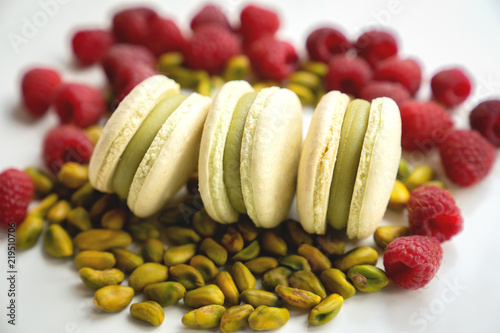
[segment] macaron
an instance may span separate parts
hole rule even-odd
[[[162,75],[156,75],[145,80],[135,87],[123,100],[107,122],[97,143],[89,165],[89,181],[97,190],[107,193],[116,193],[126,201],[131,211],[138,217],[148,217],[159,211],[187,180],[190,175],[196,168],[203,125],[212,100],[195,92],[188,96],[180,93],[179,85],[172,80]]]
[[[271,228],[277,226],[286,216],[295,193],[296,183],[302,140],[302,109],[300,101],[295,93],[287,89],[276,87],[265,88],[257,93],[246,81],[231,81],[224,84],[214,98],[205,123],[202,136],[198,168],[200,193],[208,215],[220,223],[232,223],[238,221],[240,214],[247,214],[257,227]]]
[[[396,177],[401,154],[401,120],[398,107],[392,99],[385,97],[374,99],[371,103],[360,99],[352,100],[345,94],[333,91],[324,95],[316,107],[304,144],[299,165],[297,192],[297,208],[300,221],[305,230],[311,233],[324,234],[327,228],[327,221],[334,229],[345,230],[348,238],[365,238],[372,234],[382,219],[385,212]]]

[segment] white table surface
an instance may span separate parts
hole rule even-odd
[[[497,235],[500,231],[500,213],[498,207],[500,195],[500,164],[498,160],[492,172],[481,184],[469,189],[450,187],[464,215],[464,231],[451,241],[444,244],[444,260],[434,280],[426,287],[417,291],[406,291],[392,285],[377,294],[359,294],[346,301],[338,317],[323,327],[308,327],[305,312],[293,310],[291,319],[280,332],[331,332],[496,332],[500,331],[500,289],[497,284],[500,273],[500,248]],[[429,98],[429,78],[442,66],[458,65],[465,67],[474,79],[474,94],[453,114],[459,127],[468,126],[467,114],[479,101],[500,96],[500,19],[500,2],[496,0],[469,1],[465,0],[423,0],[275,1],[260,2],[278,8],[282,21],[280,37],[292,41],[302,53],[308,32],[313,28],[325,23],[338,24],[352,39],[369,26],[394,29],[399,35],[401,54],[418,57],[425,73],[420,98]],[[72,31],[79,27],[109,26],[113,11],[123,5],[120,1],[110,0],[42,0],[2,1],[0,9],[0,169],[41,165],[41,140],[46,130],[58,123],[53,113],[34,123],[20,111],[19,94],[20,78],[24,69],[32,65],[50,66],[60,70],[65,80],[82,82],[104,88],[104,76],[98,67],[81,71],[75,66],[69,45]],[[78,332],[83,333],[157,331],[179,332],[190,331],[182,326],[180,319],[187,309],[180,306],[165,308],[166,317],[162,326],[154,328],[131,319],[127,310],[117,314],[104,314],[92,306],[92,292],[81,283],[71,260],[53,259],[44,254],[40,242],[33,249],[17,253],[16,327],[7,323],[7,234],[2,230],[0,237],[0,332]],[[176,1],[148,1],[163,14],[175,19],[184,29],[188,28],[190,18],[202,2],[190,0]],[[34,31],[20,45],[14,46],[8,39],[15,34],[22,35],[26,20],[33,23],[33,16],[39,19],[44,7],[52,14]],[[246,2],[236,0],[215,0],[231,17],[236,17]],[[383,223],[406,223],[406,217],[393,213],[387,215]],[[407,156],[415,163],[426,162],[420,155]],[[313,112],[306,108],[304,115],[306,126]],[[374,245],[371,238],[361,243]],[[140,301],[142,296],[136,296],[134,301]]]

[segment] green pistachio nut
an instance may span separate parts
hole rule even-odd
[[[168,277],[168,269],[166,266],[156,263],[144,263],[136,268],[130,275],[128,280],[129,286],[133,288],[137,292],[141,291],[148,285],[165,281]]]
[[[100,221],[104,214],[111,210],[115,209],[119,204],[118,197],[114,194],[106,194],[101,197],[97,200],[95,202],[91,207],[89,211],[89,215],[92,221]]]
[[[361,246],[353,249],[345,254],[341,257],[334,261],[334,267],[339,269],[344,272],[348,271],[352,267],[358,265],[364,264],[375,265],[378,260],[378,254],[376,250],[370,247],[366,246]]]
[[[130,308],[130,313],[133,318],[143,321],[147,322],[154,326],[158,326],[162,324],[164,320],[165,315],[163,309],[157,302],[151,301],[143,301],[145,302],[136,303],[132,304]]]
[[[383,249],[386,249],[387,245],[397,238],[410,235],[410,231],[408,227],[402,226],[383,226],[377,228],[374,234],[375,243]]]
[[[281,306],[281,301],[279,297],[275,293],[258,289],[247,289],[241,293],[240,297],[242,301],[253,306],[253,307],[257,307],[263,305],[275,307]]]
[[[246,242],[251,242],[255,240],[259,234],[259,231],[252,221],[247,217],[246,216],[240,220],[237,224],[238,231],[240,232],[243,238]]]
[[[74,249],[73,242],[70,237],[66,230],[57,224],[52,224],[46,231],[44,237],[44,248],[46,252],[55,257],[68,257],[73,255]]]
[[[78,270],[84,267],[89,267],[98,270],[102,270],[111,268],[115,266],[116,262],[115,255],[114,257],[113,253],[101,251],[94,251],[88,250],[86,251],[82,251],[75,255],[74,260],[75,265]]]
[[[250,315],[254,310],[254,307],[249,304],[243,304],[230,307],[227,311],[225,311],[221,318],[220,325],[220,329],[222,333],[232,333],[240,330],[248,326],[248,319]]]
[[[328,64],[318,61],[308,61],[300,65],[302,70],[318,75],[321,78],[325,76],[328,71]]]
[[[179,223],[183,221],[183,215],[179,208],[175,207],[176,208],[170,208],[162,211],[158,216],[158,220],[161,224],[166,225],[171,225]]]
[[[226,303],[231,306],[240,304],[240,294],[236,285],[230,273],[226,271],[220,271],[215,278],[215,283],[220,289],[223,293],[225,298]]]
[[[61,168],[57,176],[59,180],[62,184],[68,188],[73,189],[78,188],[88,181],[88,165],[82,165],[78,163],[74,162],[66,162]]]
[[[392,209],[397,211],[401,211],[406,205],[408,202],[410,198],[410,193],[406,187],[400,180],[396,180],[389,200],[388,207]]]
[[[214,236],[217,230],[218,224],[208,215],[204,209],[203,209],[198,212],[194,214],[192,221],[192,226],[196,232],[200,235],[204,237],[210,237]]]
[[[134,295],[134,291],[132,288],[118,285],[114,285],[112,286],[106,286],[97,290],[94,296],[93,304],[102,311],[111,313],[114,312],[118,312],[124,309],[131,301]]]
[[[102,133],[103,127],[99,125],[92,125],[90,126],[85,128],[84,131],[91,141],[94,147],[96,145]]]
[[[16,250],[24,250],[30,248],[34,246],[38,240],[42,232],[43,228],[43,218],[38,215],[33,215],[29,214],[25,219],[22,224],[17,228]]]
[[[210,284],[205,286],[185,292],[184,301],[184,305],[194,308],[199,308],[208,305],[216,304],[219,305],[223,305],[225,300],[224,294],[218,286],[213,284]]]
[[[175,246],[171,246],[166,249],[164,253],[164,257],[163,258],[165,265],[170,266],[178,265],[179,264],[183,264],[189,261],[196,253],[196,244],[190,243],[185,245]]]
[[[128,221],[130,216],[130,212],[126,209],[122,207],[118,207],[120,208],[115,208],[108,211],[102,216],[101,221],[101,226],[106,229],[118,230],[122,230],[124,226]]]
[[[155,238],[150,238],[145,241],[141,251],[144,261],[149,262],[161,263],[163,259],[164,251],[163,243],[157,239]]]
[[[197,243],[202,239],[193,229],[184,227],[176,226],[172,226],[165,229],[165,234],[167,238],[172,244],[177,245],[182,245],[190,243]]]
[[[321,87],[321,80],[319,76],[317,74],[309,72],[310,71],[297,71],[293,73],[292,73],[289,78],[289,82],[297,84],[308,88],[312,90],[315,90]]]
[[[169,268],[169,276],[175,281],[180,283],[188,290],[196,289],[205,285],[205,281],[202,275],[198,270],[191,266],[184,264],[178,264]]]
[[[163,307],[167,307],[171,305],[175,304],[185,296],[186,290],[184,286],[180,283],[171,281],[166,281],[168,282],[163,282],[150,284],[146,286],[143,290],[144,297],[148,300],[154,301],[158,303]]]
[[[380,290],[386,286],[389,281],[388,277],[384,271],[372,265],[358,265],[349,269],[347,275],[357,289],[363,292],[375,292]]]
[[[434,170],[429,165],[423,164],[418,166],[413,170],[405,181],[404,184],[409,191],[410,191],[423,184],[430,181],[434,178]]]
[[[37,215],[43,218],[47,216],[46,215],[51,208],[57,203],[59,198],[57,194],[53,193],[53,194],[48,195],[42,200],[38,203],[39,204],[28,213],[31,215]]]
[[[304,290],[309,291],[319,296],[323,299],[326,297],[326,292],[324,286],[315,274],[309,271],[299,270],[301,271],[294,272],[289,278],[289,283],[290,287],[296,288]]]
[[[93,204],[96,197],[97,193],[89,182],[86,182],[77,190],[73,193],[70,199],[71,203],[74,207],[89,207]]]
[[[92,268],[88,267],[84,267],[79,270],[79,275],[85,285],[92,289],[96,290],[106,286],[114,285],[118,285],[123,281],[125,276],[123,272],[119,270],[114,268],[101,270],[96,270]]]
[[[280,285],[289,286],[289,282],[288,279],[291,275],[293,271],[288,268],[283,266],[279,266],[266,272],[262,277],[262,285],[265,290],[270,291],[275,291],[276,286]]]
[[[277,259],[272,257],[259,257],[245,262],[245,266],[254,274],[260,275],[265,273],[270,270],[279,266],[279,263]]]
[[[202,255],[197,255],[190,259],[189,265],[193,267],[199,271],[203,277],[206,283],[207,282],[214,280],[217,275],[219,271],[213,261],[207,257]]]
[[[283,238],[279,236],[275,233],[271,231],[265,231],[261,237],[261,245],[263,250],[267,253],[271,255],[280,257],[286,255],[288,250],[287,244]]]
[[[228,227],[225,233],[222,238],[221,243],[224,248],[230,253],[236,253],[242,250],[244,246],[244,240],[242,234],[234,228],[230,226],[231,227]]]
[[[105,251],[114,248],[124,248],[128,246],[132,241],[131,236],[127,232],[123,231],[112,230],[104,229],[90,229],[92,230],[83,231],[78,234],[73,240],[76,248],[80,250],[86,250]]]
[[[29,175],[33,182],[35,191],[39,197],[44,197],[52,191],[54,187],[54,183],[51,178],[50,178],[44,173],[34,168],[28,168],[24,171]]]
[[[205,238],[200,245],[199,249],[201,253],[205,255],[209,258],[218,266],[222,266],[226,263],[228,254],[226,249],[211,238]]]
[[[309,323],[313,325],[323,325],[327,323],[336,317],[341,308],[343,304],[343,297],[337,294],[332,294],[326,298],[313,308],[310,312],[308,318]]]
[[[316,272],[320,272],[326,269],[331,268],[331,263],[329,259],[318,249],[312,245],[308,244],[301,244],[297,250],[298,254],[306,258],[310,265],[312,271]]]
[[[330,256],[340,255],[344,254],[345,250],[345,242],[342,240],[334,238],[328,235],[322,235],[316,237],[316,242],[320,250],[324,253]]]
[[[252,242],[246,247],[234,255],[232,258],[233,261],[245,261],[253,259],[258,257],[260,253],[260,246],[259,242],[256,240]]]
[[[116,267],[128,273],[132,272],[136,268],[144,263],[143,258],[139,255],[129,250],[121,248],[115,248],[111,250],[115,257],[116,261]]]
[[[76,228],[76,230],[81,231],[86,231],[92,229],[92,226],[88,212],[82,207],[77,207],[68,212],[67,219],[67,220],[69,224]]]
[[[230,272],[233,279],[240,293],[247,289],[251,288],[255,288],[256,284],[256,279],[249,269],[245,265],[238,261],[234,263],[231,267]]]
[[[218,327],[220,324],[221,318],[225,310],[224,306],[220,305],[207,305],[191,311],[186,314],[182,317],[182,323],[186,326],[190,328],[197,329],[209,329]]]
[[[312,308],[321,302],[321,297],[311,292],[304,290],[290,287],[286,287],[282,285],[278,285],[275,289],[276,294],[282,298],[285,302],[291,305],[306,309],[310,309]]]
[[[411,173],[411,170],[408,164],[402,158],[399,163],[397,177],[397,179],[403,182],[405,182]]]
[[[270,307],[263,305],[256,308],[250,315],[248,319],[248,324],[252,330],[262,331],[269,330],[274,330],[278,329],[282,327],[288,322],[290,315],[288,309],[284,308]]]
[[[295,248],[303,244],[313,244],[313,240],[311,235],[304,230],[299,222],[290,219],[285,222],[287,233],[287,238],[291,246]]]
[[[60,224],[66,220],[69,212],[72,210],[71,206],[69,202],[65,200],[60,200],[53,206],[49,210],[46,215],[46,219],[49,224]]]
[[[135,223],[131,223],[128,228],[128,230],[135,241],[141,242],[146,240],[149,238],[158,238],[160,234],[158,230],[155,225],[149,222],[137,222]]]
[[[289,255],[279,259],[280,264],[287,267],[291,268],[293,270],[302,270],[311,271],[311,268],[307,259],[302,256],[298,255]]]
[[[321,281],[325,287],[329,292],[334,293],[341,295],[343,299],[347,299],[351,297],[356,293],[356,289],[347,279],[346,275],[341,270],[334,268],[329,269],[325,270],[321,273],[320,278]]]
[[[295,83],[290,83],[286,85],[286,88],[296,93],[300,100],[302,105],[309,105],[314,103],[316,99],[313,91],[308,87],[301,84]]]
[[[159,57],[158,63],[159,69],[159,71],[162,73],[168,72],[169,69],[173,67],[177,67],[181,66],[184,60],[181,52],[168,52],[163,54]]]
[[[234,56],[228,60],[226,66],[224,70],[223,77],[226,81],[239,80],[244,80],[250,72],[251,67],[249,58],[245,55],[238,55]]]

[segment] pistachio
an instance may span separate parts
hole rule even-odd
[[[326,75],[326,74],[328,70],[328,66],[326,63],[318,61],[308,61],[302,64],[301,65],[301,69],[315,74],[319,76],[320,78]]]
[[[144,241],[149,238],[158,238],[160,234],[156,226],[149,222],[137,222],[135,223],[131,223],[128,228],[128,230],[135,241],[139,241],[140,242]]]
[[[266,272],[262,278],[262,286],[268,291],[275,291],[276,286],[280,285],[289,286],[288,278],[293,272],[288,268],[283,266],[279,266]]]
[[[170,208],[162,211],[158,216],[158,220],[161,224],[166,225],[170,225],[182,222],[184,219],[183,215],[179,208],[175,207],[176,208]]]
[[[372,265],[358,265],[349,269],[347,275],[357,289],[363,292],[374,292],[378,291],[383,288],[387,285],[389,281],[388,277],[384,271]]]
[[[312,90],[309,88],[301,84],[294,83],[290,83],[286,85],[286,87],[296,93],[300,100],[302,105],[309,105],[314,103],[316,98]]]
[[[426,185],[430,185],[438,187],[444,189],[448,188],[447,187],[445,183],[441,181],[437,180],[433,180],[423,183]]]
[[[128,280],[129,286],[133,288],[135,292],[139,292],[143,290],[145,286],[155,283],[163,282],[167,279],[168,275],[168,269],[166,266],[156,263],[144,263],[136,268],[130,275]]]
[[[249,58],[244,55],[237,55],[229,59],[224,70],[223,76],[226,81],[239,80],[244,80],[249,73],[251,67]]]
[[[240,296],[241,300],[246,303],[252,305],[253,307],[257,307],[261,305],[272,306],[274,307],[281,306],[281,301],[277,295],[272,292],[258,289],[252,289],[247,289],[242,292]]]
[[[239,232],[234,228],[230,226],[231,227],[228,227],[225,233],[222,238],[221,243],[224,247],[229,253],[234,253],[238,252],[242,250],[244,246],[244,242],[243,237],[240,232]]]
[[[36,244],[43,229],[43,218],[37,215],[33,215],[29,214],[25,219],[22,224],[18,227],[17,232],[16,248],[19,250],[24,250],[30,248]]]
[[[80,232],[73,240],[76,248],[80,250],[90,250],[103,251],[118,247],[123,248],[127,247],[131,242],[132,240],[130,236],[127,232],[104,229],[92,229],[86,231]]]
[[[214,279],[219,272],[218,268],[215,266],[214,262],[207,257],[202,255],[197,255],[190,259],[189,264],[200,272],[206,282],[211,281]]]
[[[96,194],[95,190],[89,182],[85,182],[79,189],[73,193],[70,200],[72,205],[76,207],[82,206],[83,207],[90,207],[94,201]]]
[[[289,78],[289,82],[300,85],[306,87],[311,90],[315,90],[319,88],[321,85],[321,80],[318,75],[315,74],[308,71],[297,71],[293,73],[292,73]]]
[[[148,300],[152,300],[158,303],[163,307],[166,307],[175,304],[185,296],[186,290],[184,286],[180,283],[171,281],[150,284],[145,287],[143,291],[144,297]]]
[[[237,227],[243,238],[246,242],[250,242],[254,241],[257,237],[259,233],[259,231],[252,221],[247,217],[246,216],[237,223]]]
[[[196,244],[189,243],[184,245],[177,246],[173,246],[169,247],[165,250],[163,258],[165,265],[169,266],[173,266],[179,264],[183,264],[189,261],[196,253]]]
[[[52,224],[46,231],[44,237],[44,247],[46,251],[51,255],[55,257],[68,257],[74,254],[73,243],[67,231],[57,224]]]
[[[320,272],[326,269],[331,268],[331,263],[329,259],[318,249],[310,244],[305,243],[300,245],[297,251],[299,255],[305,257],[309,263],[312,271],[316,272]]]
[[[227,259],[227,250],[211,238],[205,238],[200,245],[199,251],[204,254],[214,262],[218,266],[222,266],[226,263]]]
[[[49,210],[46,215],[46,219],[49,224],[60,224],[64,221],[65,221],[68,215],[69,211],[71,211],[71,207],[70,203],[64,200],[60,200],[53,206]]]
[[[411,172],[411,170],[407,163],[402,159],[401,159],[399,163],[398,171],[397,175],[397,179],[403,182],[407,181],[406,180],[409,176]]]
[[[263,305],[256,308],[250,315],[248,319],[248,323],[251,329],[260,331],[267,330],[275,330],[285,325],[289,319],[290,315],[288,309],[275,307],[270,307]]]
[[[335,268],[331,268],[323,271],[320,276],[320,280],[328,291],[341,295],[344,299],[348,299],[354,295],[356,291],[355,287],[348,281],[346,275],[340,270]]]
[[[232,333],[244,328],[248,325],[248,319],[250,315],[254,310],[253,306],[249,304],[244,304],[242,305],[238,305],[231,307],[222,315],[220,323],[220,329],[222,333]]]
[[[190,290],[195,289],[201,287],[205,285],[205,281],[203,277],[199,271],[193,267],[188,265],[183,264],[179,264],[169,268],[169,274],[172,279],[180,283],[184,286],[186,290]]]
[[[102,126],[97,125],[93,125],[84,129],[84,131],[90,139],[93,145],[95,146],[102,132],[103,128]]]
[[[329,235],[322,235],[316,237],[316,241],[321,251],[330,256],[339,255],[340,255],[344,254],[345,250],[345,242],[339,239],[334,238]]]
[[[247,289],[251,288],[255,288],[256,284],[256,279],[249,269],[245,265],[238,261],[234,263],[231,267],[230,272],[233,279],[240,293]]]
[[[291,305],[296,306],[301,308],[310,309],[312,308],[321,302],[321,297],[311,292],[296,288],[287,287],[282,285],[278,285],[275,289],[276,294],[282,298],[285,302]]]
[[[210,97],[213,97],[218,90],[225,82],[221,77],[217,76],[213,76],[211,77],[206,77],[201,79],[196,88],[196,92],[197,92],[202,95]]]
[[[285,222],[285,227],[286,225],[288,239],[290,243],[293,247],[297,247],[303,244],[312,244],[313,242],[312,236],[305,231],[302,227],[299,222],[290,219]]]
[[[278,267],[279,263],[277,259],[272,257],[259,257],[245,262],[245,266],[254,274],[259,274],[257,275],[263,274],[268,271],[272,269]]]
[[[193,290],[187,291],[184,297],[184,304],[188,306],[193,308],[197,308],[212,304],[223,305],[225,298],[223,293],[218,286],[213,284],[210,284]]]
[[[44,218],[50,209],[56,204],[58,200],[58,195],[54,193],[47,196],[33,209],[28,213],[31,215],[38,215],[43,218]]]
[[[315,274],[309,271],[300,270],[293,273],[289,278],[289,285],[294,288],[305,290],[313,293],[319,296],[323,299],[326,297],[326,292],[324,286]]]
[[[413,170],[404,183],[404,184],[408,189],[410,191],[414,189],[418,186],[432,180],[434,176],[434,171],[429,165],[423,164],[418,166]]]
[[[217,223],[208,215],[204,209],[203,209],[198,212],[194,214],[192,221],[192,226],[196,232],[200,235],[204,237],[210,237],[214,236],[217,230]]]
[[[253,83],[252,86],[253,87],[255,92],[259,92],[263,89],[268,87],[279,86],[280,86],[279,82],[273,81],[267,80],[269,81],[259,82]]]
[[[132,272],[136,268],[144,263],[143,258],[139,255],[133,252],[126,249],[119,248],[115,248],[111,250],[115,257],[116,261],[116,267],[123,270],[127,273]]]
[[[388,207],[394,210],[402,210],[405,206],[409,200],[410,196],[410,193],[406,187],[401,181],[397,180],[396,180],[389,200]]]
[[[33,182],[35,191],[40,197],[44,197],[52,191],[54,187],[54,183],[51,178],[50,178],[44,173],[34,168],[28,168],[24,171],[29,175]]]
[[[293,270],[302,270],[311,271],[311,268],[307,259],[299,255],[289,255],[279,259],[280,264],[287,267],[291,268]]]
[[[344,272],[348,271],[352,267],[358,265],[364,264],[368,264],[375,265],[378,259],[378,254],[376,250],[370,247],[366,246],[360,246],[362,247],[357,247],[348,252],[341,257],[334,261],[334,266]]]
[[[230,273],[226,271],[220,271],[215,278],[215,283],[220,289],[223,293],[225,297],[225,300],[228,305],[236,305],[240,303],[240,294],[236,285]]]
[[[195,89],[201,80],[208,78],[208,73],[204,71],[198,70],[194,70],[188,69],[184,67],[174,66],[175,67],[163,68],[166,70],[161,72],[174,80],[180,85],[184,88],[189,89]]]
[[[404,226],[383,226],[377,228],[374,234],[375,243],[383,249],[385,249],[389,243],[399,237],[408,236],[410,232],[409,228]]]
[[[88,181],[88,165],[82,165],[78,163],[74,162],[66,162],[61,168],[57,176],[59,180],[62,184],[68,188],[73,189],[78,188]]]
[[[153,238],[148,238],[150,239],[147,239],[142,248],[142,255],[144,259],[144,261],[149,262],[161,263],[163,259],[164,251],[163,243],[157,239]]]
[[[77,207],[69,211],[69,212],[67,216],[68,223],[74,227],[79,231],[84,231],[92,229],[92,225],[88,214],[84,207]]]
[[[326,298],[320,303],[313,308],[310,312],[308,318],[309,323],[315,325],[322,325],[327,323],[333,319],[337,315],[341,308],[343,304],[343,297],[337,294],[332,294]]]
[[[234,255],[232,258],[233,261],[245,261],[257,258],[260,252],[260,246],[259,242],[256,240],[252,242],[246,247]]]
[[[100,251],[94,251],[89,250],[85,251],[82,251],[75,255],[74,260],[75,265],[78,270],[84,267],[88,267],[99,270],[108,269],[113,267],[116,262],[115,257],[112,253],[108,252]]]
[[[271,255],[278,256],[286,256],[288,248],[285,240],[272,231],[266,231],[262,234],[261,241],[262,249]]]
[[[111,286],[106,286],[97,290],[95,293],[93,303],[95,306],[105,312],[118,312],[124,309],[131,301],[134,295],[134,291],[132,288],[118,285]]]
[[[158,326],[162,324],[164,320],[164,313],[163,309],[157,302],[151,301],[143,301],[145,302],[135,303],[131,305],[130,310],[131,315],[135,318],[149,323],[154,326]]]
[[[168,52],[161,55],[158,61],[159,69],[159,71],[163,73],[167,71],[168,71],[169,68],[181,66],[184,60],[181,52]]]
[[[202,239],[193,229],[189,228],[182,227],[176,226],[172,226],[165,229],[165,233],[168,240],[175,245],[182,245],[190,243],[197,243]]]
[[[186,314],[182,317],[182,323],[186,326],[190,328],[199,329],[206,329],[215,328],[219,326],[222,316],[225,311],[224,306],[220,305],[207,305],[191,311]]]
[[[119,201],[117,195],[113,194],[106,194],[98,199],[91,207],[89,211],[89,215],[92,221],[100,221],[104,214],[109,211],[113,209],[119,205]],[[101,224],[102,226],[102,221]]]
[[[84,267],[79,270],[79,275],[85,285],[92,289],[96,290],[101,288],[105,286],[113,285],[117,285],[121,283],[124,279],[124,275],[122,271],[113,268],[109,269],[101,270],[96,270],[92,268],[88,267]]]
[[[129,218],[129,211],[121,206],[120,208],[115,208],[108,211],[102,216],[101,221],[101,226],[106,229],[117,230],[122,230],[124,226],[127,222]]]

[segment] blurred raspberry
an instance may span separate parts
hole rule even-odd
[[[113,85],[113,90],[116,96],[115,97],[114,106],[116,107],[131,90],[137,85],[147,78],[154,75],[159,74],[148,65],[141,63],[132,63],[127,66],[121,68],[117,74],[116,79]]]
[[[439,145],[441,160],[448,178],[455,183],[462,186],[472,186],[485,178],[492,168],[496,158],[496,148],[476,131],[472,130],[457,130],[450,133],[444,142]]]
[[[412,100],[403,104],[400,109],[402,124],[402,148],[408,151],[427,151],[431,149],[441,142],[445,140],[446,136],[453,127],[453,121],[448,112],[439,105],[433,102],[424,102]]]
[[[240,17],[241,23],[240,30],[241,36],[242,34],[244,44],[248,44],[266,36],[274,36],[280,25],[279,17],[274,11],[254,5],[247,5],[242,11]]]
[[[193,31],[199,27],[205,25],[214,24],[226,29],[231,30],[230,24],[226,16],[220,9],[220,8],[215,5],[211,4],[207,4],[198,11],[192,19],[190,26]]]
[[[320,61],[328,63],[333,56],[346,53],[349,49],[351,45],[343,33],[336,29],[329,27],[322,27],[324,28],[319,28],[310,33],[307,39],[306,44],[307,50],[310,58],[315,61]]]
[[[28,174],[22,171],[15,169],[8,169],[0,173],[0,227],[8,228],[10,223],[22,223],[27,214],[27,209],[33,196],[34,190],[34,185],[32,180]]]
[[[400,59],[395,57],[383,61],[379,63],[375,70],[375,79],[381,81],[386,81],[397,82],[403,85],[409,92],[413,96],[419,90],[422,75],[420,66],[417,62],[411,59]]]
[[[160,17],[156,17],[151,20],[149,28],[148,37],[141,43],[145,46],[157,57],[164,53],[174,51],[181,51],[186,42],[178,26],[172,20]]]
[[[379,63],[384,60],[394,56],[398,53],[398,47],[397,42],[393,35],[385,31],[373,30],[364,33],[359,37],[354,45],[357,51],[359,56],[363,57],[373,68],[376,68]]]
[[[392,99],[397,103],[400,108],[405,102],[409,101],[411,97],[407,90],[400,84],[396,82],[392,82],[372,81],[364,86],[360,94],[360,98],[365,100],[370,101],[378,97],[388,97]]]
[[[113,18],[113,24],[112,29],[117,41],[124,43],[136,44],[140,44],[149,37],[149,27],[153,19],[158,17],[157,13],[152,9],[144,7],[135,7],[123,10],[115,14]]]
[[[357,57],[345,56],[341,55],[333,58],[330,62],[328,71],[325,77],[325,86],[327,91],[334,90],[339,90],[345,93],[354,95],[355,97],[359,96],[362,89],[372,78],[372,71],[364,59]]]
[[[120,68],[129,67],[133,64],[141,63],[146,65],[153,69],[156,67],[156,60],[153,54],[146,48],[142,46],[134,45],[118,44],[111,47],[105,54],[101,62],[106,75],[111,83],[114,83],[117,74],[122,69]]]
[[[28,112],[35,117],[41,117],[46,113],[53,100],[54,94],[60,85],[61,83],[61,78],[59,73],[53,69],[45,68],[33,68],[25,73],[22,79],[22,92],[24,105],[25,105]]]
[[[431,84],[434,99],[447,107],[453,107],[458,105],[467,99],[471,91],[471,82],[465,73],[461,70],[456,68],[444,70],[439,72],[432,77]]]
[[[409,201],[407,205],[409,212],[409,224],[411,233],[415,235],[434,236],[441,242],[447,241],[462,230],[463,226],[463,221],[460,210],[457,206],[453,197],[447,190],[431,185],[422,185],[411,191]]]
[[[100,60],[106,52],[115,42],[114,36],[110,31],[99,29],[94,29],[92,30],[83,30],[77,31],[72,40],[72,45],[73,53],[82,65],[90,65],[100,61]]]
[[[470,114],[470,126],[474,129],[478,131],[489,141],[496,147],[500,147],[500,100],[491,100],[480,103],[472,110]]]
[[[248,50],[248,56],[251,62],[252,66],[256,73],[264,79],[267,79],[280,81],[286,78],[296,69],[298,61],[298,57],[296,52],[292,45],[287,42],[279,40],[269,36],[260,39],[251,44]]]

